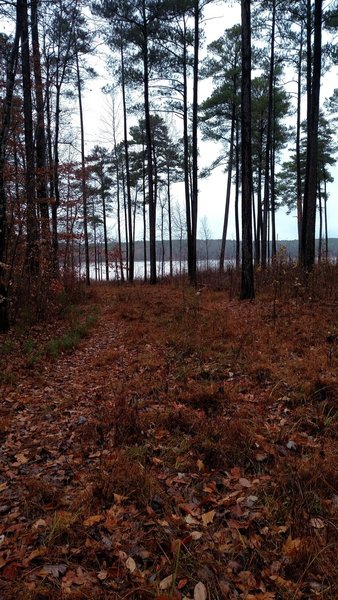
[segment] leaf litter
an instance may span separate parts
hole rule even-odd
[[[328,359],[324,336],[327,320],[333,318],[331,308],[304,306],[289,300],[289,310],[281,313],[279,326],[269,320],[270,301],[257,300],[250,305],[226,300],[223,294],[206,289],[197,301],[192,292],[163,285],[157,289],[136,288],[97,288],[95,298],[102,312],[94,329],[73,353],[52,359],[46,357],[31,369],[17,356],[15,382],[2,384],[0,474],[0,582],[2,598],[144,598],[276,600],[294,598],[333,599],[337,591],[337,572],[333,568],[337,537],[336,420],[332,417],[337,400],[336,357]]]

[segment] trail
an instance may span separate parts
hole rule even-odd
[[[74,459],[78,471],[78,463],[74,442],[81,430],[81,425],[90,424],[95,408],[95,399],[104,399],[108,402],[119,376],[119,371],[116,365],[109,364],[104,358],[111,349],[117,348],[122,358],[123,353],[122,334],[117,328],[116,324],[110,320],[109,307],[106,306],[89,338],[84,339],[76,350],[70,354],[63,354],[55,360],[49,360],[34,369],[34,376],[28,372],[24,378],[20,377],[14,389],[6,392],[2,402],[2,413],[8,419],[12,417],[7,433],[6,441],[1,448],[0,458],[3,469],[2,475],[11,491],[11,503],[16,502],[21,490],[16,484],[17,479],[23,477],[41,477],[43,470],[48,473],[50,478],[57,477],[61,478],[65,463],[69,472],[74,468]],[[21,455],[17,461],[15,455]]]

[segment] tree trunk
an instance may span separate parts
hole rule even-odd
[[[271,223],[271,257],[274,258],[277,252],[276,233],[276,204],[275,181],[275,164],[276,160],[275,143],[275,128],[276,122],[275,107],[275,103],[273,103],[273,114],[272,121],[273,119],[272,136],[271,142],[270,165],[271,181],[270,185]],[[275,99],[275,89],[273,96]]]
[[[81,189],[82,195],[83,217],[84,243],[85,245],[85,258],[86,280],[86,285],[90,286],[90,267],[89,250],[88,225],[87,191],[85,157],[84,123],[83,118],[82,95],[79,62],[77,48],[76,51],[76,59],[77,81],[79,108],[80,124],[81,148]]]
[[[240,160],[239,137],[239,119],[236,119],[236,167],[235,190],[235,233],[236,241],[235,256],[235,260],[236,268],[238,269],[240,265],[240,233],[239,210],[239,199],[240,177]]]
[[[252,165],[251,142],[251,29],[250,0],[241,0],[242,30],[242,80],[241,97],[242,101],[241,105],[242,161],[242,258],[241,281],[240,299],[254,299],[254,284],[252,246]]]
[[[116,190],[117,190],[116,194],[117,198],[117,222],[118,238],[119,260],[119,264],[121,281],[124,281],[123,257],[122,246],[121,223],[121,210],[120,187],[119,176],[118,163],[117,166],[117,185]]]
[[[187,71],[187,53],[186,30],[186,23],[184,18],[183,66],[183,133],[184,155],[184,177],[185,195],[186,217],[187,240],[188,260],[188,271],[189,273],[192,254],[193,253],[192,246],[191,212],[191,205],[190,190],[189,175],[190,169],[189,152],[188,115],[188,94]]]
[[[301,165],[301,106],[302,84],[302,65],[303,43],[303,28],[302,26],[301,33],[300,43],[297,72],[298,70],[297,91],[297,112],[296,135],[296,148],[297,192],[297,215],[298,237],[298,257],[301,257],[301,238],[302,216],[302,188]]]
[[[194,13],[194,52],[193,75],[193,95],[192,118],[192,183],[191,206],[191,256],[189,262],[189,280],[192,285],[197,285],[197,256],[196,252],[197,234],[198,202],[198,83],[199,75],[198,71],[199,65],[199,21],[200,17],[199,0],[195,0]]]
[[[150,284],[156,284],[157,279],[156,266],[156,203],[154,195],[153,167],[152,156],[152,142],[151,121],[150,112],[149,89],[149,77],[148,54],[148,47],[147,28],[145,24],[145,40],[143,53],[144,81],[144,104],[145,118],[146,140],[147,164],[148,191],[149,213],[149,240],[150,262]],[[145,5],[144,0],[143,1],[143,8],[144,22],[146,25]]]
[[[263,147],[263,124],[261,119],[260,124],[260,135],[259,139],[258,162],[258,173],[257,196],[257,213],[255,233],[255,258],[256,264],[261,264],[261,257],[262,253],[261,248],[261,244],[263,236],[262,229],[263,231],[263,217],[262,194],[262,185],[263,155],[262,151]]]
[[[44,115],[44,102],[40,52],[38,25],[38,0],[32,0],[31,5],[31,14],[32,22],[31,26],[32,42],[32,52],[34,73],[35,85],[36,107],[37,120],[36,127],[36,185],[38,208],[40,212],[42,245],[45,249],[44,255],[44,259],[47,260],[49,252],[50,237],[49,222],[49,214],[47,196],[47,174],[45,122]]]
[[[127,199],[128,230],[129,246],[128,259],[129,257],[128,274],[129,281],[134,281],[134,239],[132,233],[132,208],[131,191],[130,172],[129,159],[128,136],[127,116],[125,82],[125,72],[124,59],[123,46],[121,42],[121,48],[120,52],[121,56],[121,83],[122,91],[123,113],[124,141],[125,162],[126,168],[126,177]]]
[[[105,263],[106,281],[109,281],[109,266],[108,245],[108,240],[107,225],[106,208],[106,204],[104,196],[102,199],[103,225],[104,241],[104,251]]]
[[[127,280],[129,277],[129,248],[128,225],[128,215],[126,190],[124,170],[122,166],[122,179],[123,201],[124,220],[125,246],[125,254],[126,258],[127,274],[126,272]]]
[[[318,185],[318,199],[319,219],[319,230],[318,251],[318,263],[320,263],[322,258],[322,249],[323,229],[323,225],[322,204],[322,198],[321,194],[320,185]]]
[[[273,107],[273,90],[275,60],[275,35],[276,13],[276,0],[273,0],[272,5],[272,28],[271,35],[270,58],[269,83],[268,100],[267,130],[265,154],[265,173],[264,188],[263,211],[262,244],[262,252],[261,263],[263,268],[266,268],[267,256],[267,235],[269,211],[270,178],[270,158],[272,143],[272,129]]]
[[[310,114],[308,114],[308,130],[307,151],[306,170],[304,192],[301,250],[301,264],[306,269],[311,269],[315,261],[315,237],[316,215],[317,170],[318,156],[318,133],[319,111],[320,86],[321,74],[321,51],[322,45],[321,41],[322,33],[322,0],[315,0],[314,40],[313,55],[313,69],[311,85],[311,97],[308,106],[310,110]]]
[[[124,281],[123,258],[122,245],[121,222],[121,204],[120,183],[120,179],[119,160],[117,148],[116,127],[116,115],[115,110],[114,95],[113,97],[113,134],[114,150],[114,154],[116,173],[116,180],[117,212],[117,219],[118,239],[119,257],[119,261],[120,273],[121,281]]]
[[[168,225],[169,247],[169,271],[171,278],[173,275],[173,255],[172,232],[172,225],[171,204],[170,181],[170,168],[168,164],[167,169],[167,196],[168,218]]]
[[[7,66],[6,89],[4,102],[2,106],[2,124],[0,132],[0,333],[5,333],[9,327],[8,302],[8,284],[4,262],[7,237],[7,204],[4,173],[6,148],[9,129],[11,120],[13,93],[17,68],[20,38],[21,34],[21,24],[19,16],[19,4],[17,1],[16,16],[16,29],[11,52]]]
[[[325,178],[324,183],[324,217],[325,237],[325,259],[327,262],[328,258],[328,232],[327,211],[327,182]]]
[[[21,51],[23,95],[24,131],[26,164],[25,177],[26,207],[26,267],[29,276],[36,276],[39,271],[39,232],[36,208],[35,185],[35,175],[33,124],[32,100],[30,67],[30,54],[28,30],[28,19],[27,0],[18,0],[18,4],[20,8],[21,32]]]
[[[232,112],[232,117],[230,138],[228,166],[227,183],[226,198],[224,218],[221,246],[219,265],[220,272],[224,272],[224,267],[225,253],[227,234],[231,193],[232,173],[234,146],[235,120],[235,103],[233,103]]]

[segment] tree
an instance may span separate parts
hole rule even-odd
[[[201,104],[202,115],[201,119],[204,138],[223,142],[222,143],[225,148],[225,153],[220,154],[208,171],[222,164],[226,164],[227,176],[226,196],[219,266],[221,271],[225,270],[224,265],[231,192],[233,167],[235,154],[238,150],[236,140],[239,127],[239,110],[240,100],[239,95],[241,60],[241,27],[237,25],[225,32],[223,36],[208,46],[208,57],[205,61],[203,72],[204,76],[208,77],[212,76],[216,87],[207,100]],[[238,173],[236,168],[235,178],[237,179]]]
[[[271,222],[271,233],[273,254],[275,254],[276,243],[275,220],[276,203],[275,198],[275,175],[276,161],[289,138],[287,129],[283,121],[289,110],[289,99],[279,81],[280,74],[276,68],[273,86],[273,105],[272,126],[269,155],[269,187],[266,205],[264,206],[266,159],[266,150],[269,113],[268,107],[269,103],[269,74],[263,71],[262,75],[253,78],[251,83],[252,95],[252,151],[253,173],[253,196],[255,196],[253,203],[255,258],[256,262],[264,264],[263,253],[263,245],[267,245],[265,261],[268,257],[269,247],[269,231]],[[264,219],[266,223],[266,236],[263,232]],[[267,215],[263,216],[266,210]]]
[[[313,266],[315,259],[315,237],[316,215],[317,177],[318,153],[318,134],[321,67],[322,39],[322,0],[315,0],[313,63],[311,78],[308,78],[308,112],[307,119],[308,123],[306,173],[305,177],[303,209],[301,245],[301,264],[307,270]],[[309,65],[311,58],[308,53],[307,60]]]
[[[164,212],[166,208],[168,219],[169,247],[170,272],[172,275],[172,249],[171,204],[171,187],[172,183],[182,180],[182,157],[179,151],[179,147],[170,136],[168,127],[161,116],[154,114],[151,118],[152,152],[153,172],[154,194],[155,206],[160,200],[161,218],[161,225],[160,229],[162,238],[163,235]],[[138,125],[130,128],[130,146],[136,149],[130,152],[130,156],[132,165],[133,179],[139,182],[143,183],[144,172],[147,171],[147,163],[148,157],[145,148],[146,131],[145,130],[145,119],[140,119]],[[144,210],[145,208],[145,202],[148,206],[148,196],[144,196]]]
[[[326,116],[321,112],[319,120],[318,138],[317,183],[317,194],[318,198],[317,207],[319,214],[320,223],[319,232],[319,257],[320,255],[323,224],[325,229],[325,255],[327,255],[327,201],[328,197],[327,184],[333,181],[329,168],[336,163],[335,155],[337,154],[338,148],[335,138],[336,129],[331,123],[332,119],[330,114]],[[307,125],[304,121],[301,128],[303,135],[303,139],[301,139],[299,158],[297,152],[290,155],[289,159],[283,163],[280,171],[277,176],[276,192],[278,203],[287,207],[288,213],[297,210],[298,202],[298,188],[296,183],[300,174],[300,188],[301,194],[303,194],[305,181],[307,150],[307,139],[306,135]],[[326,104],[330,107],[330,102]],[[324,223],[322,218],[324,213]]]
[[[250,0],[241,0],[242,36],[242,71],[241,94],[241,125],[242,147],[242,258],[240,299],[254,299],[254,291],[253,257],[252,246],[252,165],[251,142],[251,25]]]
[[[160,47],[156,45],[156,39],[161,36],[161,21],[165,13],[165,3],[158,0],[142,0],[137,5],[130,0],[117,1],[113,0],[104,0],[92,3],[94,12],[101,15],[109,21],[113,30],[113,38],[117,28],[120,29],[122,23],[125,36],[129,43],[129,47],[134,47],[132,72],[137,83],[142,81],[143,89],[143,104],[146,138],[147,168],[147,178],[149,213],[150,279],[150,283],[155,284],[157,279],[156,268],[156,203],[154,193],[154,179],[152,155],[151,111],[150,92],[150,82],[152,73],[161,59]],[[111,41],[111,34],[107,37]]]
[[[209,226],[208,219],[206,215],[204,215],[200,223],[200,233],[201,239],[203,239],[205,243],[205,253],[206,267],[208,270],[209,266],[209,247],[212,234]]]
[[[5,97],[2,108],[3,113],[0,134],[0,333],[5,333],[8,329],[9,325],[8,304],[8,293],[7,266],[4,262],[7,237],[7,202],[5,186],[5,166],[8,135],[11,122],[13,98],[14,87],[18,61],[21,32],[20,10],[19,3],[16,4],[16,23],[14,40],[7,60],[7,71]]]
[[[28,7],[27,0],[18,0],[19,10],[19,18],[21,25],[21,55],[23,98],[24,128],[25,150],[25,157],[26,161],[25,170],[26,215],[26,265],[29,278],[38,275],[39,269],[39,232],[36,207],[35,184],[35,170],[34,149],[33,126],[32,87],[30,65],[31,57],[29,40],[28,17]]]
[[[45,120],[43,84],[42,78],[41,59],[38,22],[38,0],[31,0],[31,24],[32,46],[32,53],[34,77],[34,85],[36,104],[36,138],[35,142],[36,152],[36,191],[39,215],[41,222],[41,231],[42,245],[45,249],[43,257],[49,267],[49,249],[50,239],[48,198],[47,183],[47,167],[46,144]]]
[[[91,184],[88,189],[90,196],[98,199],[101,205],[99,210],[102,221],[103,228],[104,250],[106,280],[109,281],[109,265],[108,242],[108,237],[107,218],[110,212],[112,197],[112,188],[113,182],[111,174],[113,158],[106,147],[95,146],[91,153],[87,158],[87,162],[89,163],[88,170],[89,181]]]

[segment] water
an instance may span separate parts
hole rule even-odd
[[[95,263],[90,263],[90,278],[93,280],[106,281],[106,274],[105,265],[99,265],[95,273]],[[188,262],[183,260],[181,261],[173,261],[172,265],[173,275],[183,275],[187,273],[188,269]],[[216,270],[219,268],[219,260],[207,260],[209,261],[203,260],[197,261],[197,269],[202,271],[207,269]],[[159,278],[170,275],[170,261],[157,261],[157,274]],[[135,261],[134,266],[134,278],[139,280],[144,278],[144,261]],[[109,279],[112,281],[117,281],[121,279],[120,272],[120,268],[116,269],[115,265],[109,265]],[[230,267],[235,265],[235,260],[225,260],[225,268]],[[80,274],[83,278],[85,275],[85,266],[81,265]],[[150,263],[148,260],[146,264],[148,278],[150,275]],[[124,275],[127,279],[127,271],[124,266]]]

